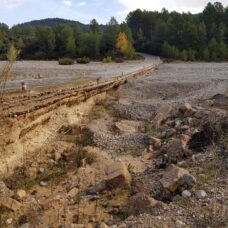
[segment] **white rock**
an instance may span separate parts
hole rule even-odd
[[[183,196],[181,197],[187,198],[191,197],[191,192],[187,190],[184,190],[181,195]]]
[[[197,198],[197,199],[201,199],[205,198],[207,194],[206,193],[204,190],[199,190],[195,192],[195,194]]]
[[[38,169],[38,173],[42,174],[43,172],[44,174],[45,169],[41,167],[39,168]]]
[[[30,224],[28,223],[26,223],[22,225],[18,228],[29,228],[30,226]]]
[[[44,181],[41,181],[40,184],[40,186],[44,186],[43,187],[48,185],[48,182]]]
[[[11,225],[13,221],[13,220],[14,219],[10,218],[6,220],[6,225]]]
[[[16,194],[16,198],[19,200],[21,200],[26,197],[27,194],[25,190],[20,189],[18,190],[17,190]]]

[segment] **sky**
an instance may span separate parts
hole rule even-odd
[[[0,0],[0,22],[5,23],[11,27],[16,24],[33,20],[48,18],[61,18],[75,20],[84,23],[89,23],[91,19],[95,18],[99,23],[106,24],[112,16],[115,16],[119,22],[123,22],[129,12],[138,8],[143,9],[160,11],[163,7],[171,11],[198,13],[202,11],[208,2],[210,0]],[[228,0],[219,0],[224,6],[228,6]],[[211,1],[212,3],[217,1]]]

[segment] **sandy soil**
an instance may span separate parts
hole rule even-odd
[[[14,191],[12,195],[16,200],[15,193],[20,189],[24,189],[27,195],[18,200],[24,209],[20,216],[3,208],[0,226],[7,227],[25,225],[37,227],[100,227],[120,227],[185,228],[226,227],[228,209],[227,200],[227,162],[228,156],[227,131],[218,143],[199,152],[191,151],[187,156],[178,156],[174,164],[189,171],[196,179],[196,185],[190,190],[191,196],[187,198],[182,197],[180,189],[172,194],[168,200],[154,193],[158,190],[166,193],[164,189],[159,189],[161,179],[167,172],[166,168],[170,165],[169,161],[164,161],[164,155],[173,156],[169,150],[163,150],[172,139],[180,140],[183,135],[191,137],[199,131],[212,114],[220,121],[227,118],[227,96],[223,106],[210,97],[219,93],[227,95],[228,79],[226,75],[228,64],[206,63],[173,63],[161,65],[158,71],[147,77],[135,79],[118,88],[107,93],[106,99],[97,100],[89,112],[71,107],[72,112],[65,113],[65,106],[62,116],[58,113],[50,113],[51,116],[29,132],[25,132],[28,136],[21,136],[21,142],[26,137],[36,140],[38,132],[56,122],[50,122],[60,117],[63,126],[56,131],[56,136],[41,148],[34,159],[25,161],[25,165],[16,169],[13,174],[4,180],[8,188]],[[107,178],[107,170],[113,161],[120,161],[127,166],[133,181],[130,189],[122,189],[121,185],[115,189],[92,193],[87,190],[96,189],[97,185]],[[152,124],[161,104],[173,105],[172,111],[158,128]],[[144,195],[145,204],[138,202],[134,214],[130,212],[131,205],[138,193]],[[187,115],[180,111],[180,107],[185,101],[189,101],[194,110]],[[159,138],[161,144],[158,148],[152,145],[149,140],[151,136]],[[206,197],[199,199],[194,195],[198,189],[206,191]],[[160,208],[153,207],[150,203],[151,196],[159,201]],[[167,133],[172,129],[176,131],[171,137]],[[178,148],[173,153],[182,153],[182,149]],[[80,118],[80,123],[75,121],[73,117]],[[147,211],[148,203],[153,211]],[[11,219],[11,223],[7,226],[7,219]],[[8,145],[15,143],[9,140]]]

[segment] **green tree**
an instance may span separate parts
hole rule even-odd
[[[100,27],[97,21],[95,20],[97,19],[92,19],[90,22],[90,29],[92,33],[100,33],[101,31]]]
[[[209,61],[210,59],[210,53],[208,48],[207,47],[203,49],[203,53],[202,56],[203,60]]]
[[[74,34],[73,30],[70,26],[66,25],[59,25],[56,30],[56,52],[57,52],[59,57],[67,56],[68,57],[72,57],[75,55],[76,51],[76,47]]]
[[[105,31],[102,36],[101,41],[101,53],[104,55],[109,55],[113,57],[115,56],[116,52],[116,41],[118,37],[120,31],[120,27],[117,22],[115,18],[113,17],[112,17],[107,25],[107,27]]]
[[[213,60],[217,60],[218,46],[218,44],[215,38],[213,38],[209,41],[208,46],[208,47],[210,54],[210,58],[213,62]]]

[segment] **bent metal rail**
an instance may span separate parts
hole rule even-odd
[[[83,86],[79,86],[67,89],[62,89],[54,91],[41,92],[41,93],[34,95],[25,95],[15,98],[11,98],[10,100],[6,100],[2,103],[1,108],[2,113],[6,117],[16,118],[25,116],[27,117],[32,116],[33,118],[36,116],[42,115],[42,109],[45,109],[45,112],[50,111],[60,106],[65,105],[69,105],[82,102],[91,97],[119,86],[127,82],[127,80],[138,77],[148,75],[155,71],[163,62],[159,59],[157,62],[152,64],[152,65],[131,73],[126,74],[122,76],[113,77],[106,80],[103,79],[90,82]]]

